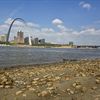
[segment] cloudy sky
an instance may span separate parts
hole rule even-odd
[[[11,31],[10,38],[11,39],[13,39],[13,36],[16,35],[17,31],[21,30],[24,32],[25,36],[28,36],[29,34],[33,36],[33,38],[37,37],[41,38],[45,38],[47,42],[58,43],[69,43],[67,42],[72,41],[76,44],[87,44],[100,45],[100,4],[100,0],[0,0],[0,34],[6,34],[11,23],[15,18],[22,18],[24,19],[26,23],[24,23],[20,20],[17,20],[14,24]]]

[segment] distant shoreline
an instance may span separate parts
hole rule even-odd
[[[68,46],[36,46],[24,45],[1,45],[0,43],[0,47],[24,47],[37,48],[74,48],[76,47]]]
[[[77,48],[76,44],[75,46],[36,46],[24,45],[6,45],[2,44],[4,45],[0,44],[0,47],[13,47],[26,48],[69,48],[82,49],[100,49],[98,48],[86,47],[81,47]]]

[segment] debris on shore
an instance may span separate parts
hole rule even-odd
[[[38,65],[18,67],[5,69],[1,69],[0,72],[0,100],[100,100],[100,59],[95,59],[97,60],[73,60],[69,61],[65,60],[61,63]]]

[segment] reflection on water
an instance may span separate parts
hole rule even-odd
[[[5,66],[20,65],[30,64],[34,64],[49,63],[62,61],[62,59],[82,59],[86,58],[84,59],[91,58],[100,58],[100,49],[75,49],[59,48],[25,48],[9,47],[0,47],[0,66]]]

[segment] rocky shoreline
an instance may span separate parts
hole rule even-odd
[[[22,66],[7,68],[1,68],[0,71],[0,100],[100,100],[100,59],[91,60],[93,59],[89,60],[74,60],[70,61],[64,60],[64,62],[51,64],[34,65],[26,66]]]

